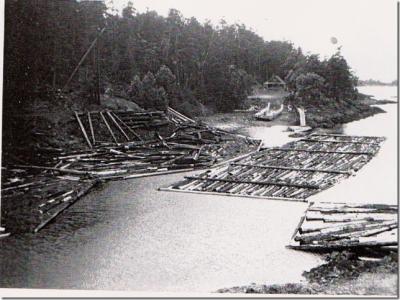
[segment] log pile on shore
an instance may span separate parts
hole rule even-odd
[[[305,214],[301,219],[299,224],[295,231],[289,246],[289,248],[305,250],[331,250],[349,248],[368,248],[372,247],[376,250],[384,249],[389,250],[397,249],[398,244],[397,237],[398,224],[397,219],[398,205],[369,204],[356,204],[334,203],[320,202],[322,203],[311,203]]]
[[[197,122],[168,107],[167,112],[123,112],[119,111],[75,112],[76,124],[87,144],[87,149],[69,150],[54,148],[42,149],[41,160],[32,165],[22,161],[7,162],[3,169],[2,183],[3,223],[13,232],[20,230],[37,231],[99,181],[127,179],[187,171],[199,168],[204,168],[258,148],[260,141],[222,131]]]
[[[383,138],[375,137],[358,137],[334,135],[311,135],[303,139],[289,143],[280,148],[269,148],[219,168],[211,169],[195,177],[187,177],[182,181],[162,190],[229,195],[247,197],[301,201],[305,201],[309,197],[332,186],[337,182],[352,175],[368,162],[378,151]]]
[[[61,164],[64,172],[72,171],[79,175],[95,178],[106,179],[126,179],[156,174],[161,174],[207,167],[231,157],[257,148],[259,141],[240,136],[210,127],[204,124],[198,123],[180,114],[169,107],[167,113],[157,112],[136,113],[136,112],[113,113],[109,111],[105,112],[97,112],[105,118],[98,118],[99,123],[91,122],[90,135],[77,113],[77,120],[81,127],[83,136],[88,137],[88,144],[92,149],[75,151],[63,151],[52,157],[54,161]],[[105,141],[106,132],[102,134],[102,142],[95,137],[101,124],[107,128],[109,141]],[[114,117],[115,123],[120,130],[121,136],[117,135],[116,129],[106,125],[112,122],[107,122],[106,115]],[[133,133],[128,136],[128,130],[122,130],[123,125]],[[93,117],[96,113],[87,113]],[[124,135],[126,141],[121,141]]]

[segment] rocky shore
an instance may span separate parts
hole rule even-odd
[[[355,253],[343,251],[345,252],[333,252],[325,257],[326,263],[312,269],[303,273],[305,280],[303,283],[295,283],[264,285],[251,284],[251,285],[221,289],[216,292],[220,293],[239,293],[262,294],[313,294],[336,295],[397,295],[397,289],[398,258],[396,252],[390,252],[382,257],[376,258],[364,257]]]

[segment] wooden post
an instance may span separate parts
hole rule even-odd
[[[91,143],[88,137],[85,129],[81,121],[77,112],[76,111],[74,112],[77,120],[79,124],[81,130],[90,148],[93,148]]]
[[[129,141],[129,137],[128,136],[117,122],[113,117],[109,111],[106,112],[106,113],[117,127],[121,133],[125,136],[126,140]]]
[[[90,113],[89,111],[87,114],[90,128],[93,142],[94,145],[96,143],[95,139],[93,126]]]
[[[78,64],[73,71],[68,79],[66,83],[62,89],[62,92],[64,92],[71,81],[81,65],[82,65],[86,58],[89,54],[93,48],[96,44],[98,39],[104,32],[106,28],[107,27],[104,27],[97,36],[89,47],[88,49],[82,57]]]
[[[105,120],[105,115],[104,117],[103,112],[100,112],[100,116],[101,116],[107,128],[112,136],[113,139],[116,144],[118,145],[118,142],[113,132],[106,119]]]

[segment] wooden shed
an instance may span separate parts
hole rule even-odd
[[[267,81],[263,84],[266,89],[282,89],[286,90],[286,84],[284,80],[282,79],[277,75],[273,75],[270,80]]]

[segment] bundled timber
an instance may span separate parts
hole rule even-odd
[[[311,203],[301,220],[292,237],[289,248],[304,250],[322,250],[326,251],[339,249],[371,247],[378,248],[390,246],[397,249],[398,245],[397,236],[398,225],[397,218],[397,213],[398,209],[397,205],[369,204],[359,204],[331,203],[321,202],[319,203]]]
[[[103,110],[105,111],[75,112],[76,125],[88,147],[87,149],[69,150],[50,148],[42,149],[41,160],[31,165],[18,159],[3,168],[2,187],[1,191],[3,216],[8,229],[14,231],[18,228],[26,228],[26,230],[37,232],[73,203],[83,194],[91,189],[96,182],[108,180],[119,180],[184,172],[200,168],[207,168],[214,165],[257,149],[260,141],[222,131],[197,122],[168,107],[167,112],[157,111],[143,112]]]
[[[188,177],[184,180],[162,190],[174,191],[215,194],[261,198],[300,201],[305,201],[309,197],[332,186],[336,183],[354,174],[363,166],[378,152],[383,139],[378,137],[364,137],[317,135],[312,134],[303,139],[291,142],[279,148],[269,148],[251,154],[234,161],[230,161],[228,165],[224,165],[211,169],[196,177]]]
[[[210,127],[204,124],[196,122],[173,109],[168,107],[166,113],[159,111],[148,112],[94,111],[86,113],[75,113],[79,126],[84,133],[90,132],[92,137],[93,149],[79,152],[62,152],[57,155],[53,155],[54,160],[68,163],[68,168],[61,170],[52,170],[62,173],[68,173],[102,179],[118,179],[135,178],[141,175],[146,176],[150,173],[159,174],[181,170],[210,167],[235,155],[255,149],[259,143],[245,137],[236,135]],[[86,116],[88,128],[82,120]]]

